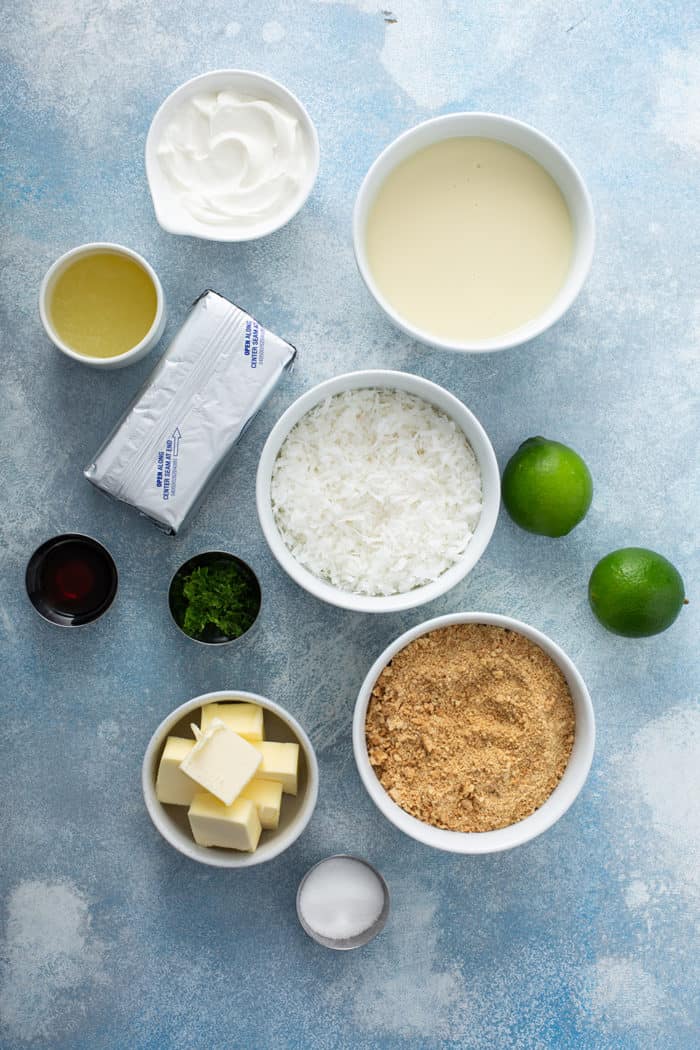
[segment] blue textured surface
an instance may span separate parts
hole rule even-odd
[[[689,1050],[699,1044],[697,927],[700,914],[697,673],[697,387],[700,320],[696,214],[700,151],[700,24],[690,3],[514,0],[465,4],[420,0],[351,0],[347,3],[29,0],[2,11],[4,162],[7,214],[2,281],[2,634],[2,972],[0,976],[0,1044],[82,1050],[168,1048],[594,1048]],[[539,432],[572,444],[588,460],[597,486],[592,511],[572,536],[555,542],[523,534],[502,516],[489,549],[472,575],[444,599],[413,613],[374,619],[326,608],[296,588],[270,560],[254,514],[254,475],[261,444],[275,419],[297,394],[322,378],[367,365],[411,370],[446,385],[472,408],[488,430],[502,465],[523,438]],[[466,108],[502,111],[533,123],[567,148],[589,183],[600,225],[592,277],[576,305],[560,324],[529,347],[483,358],[446,356],[422,349],[389,327],[367,295],[353,263],[349,222],[354,195],[369,162],[397,133],[431,114]],[[598,718],[598,749],[590,780],[573,809],[543,838],[509,854],[474,859],[437,855],[401,836],[374,810],[355,773],[349,740],[354,697],[371,660],[400,630],[440,612],[478,608],[513,614],[550,633],[576,660],[590,688]],[[213,285],[299,346],[299,362],[244,439],[187,535],[172,539],[93,492],[81,469],[152,367],[156,355],[122,372],[101,374],[69,361],[49,347],[37,319],[36,298],[41,275],[58,253],[96,238],[119,241],[145,253],[163,280],[171,317],[163,346],[197,293]],[[321,800],[310,828],[292,850],[267,866],[237,875],[189,864],[160,839],[145,814],[138,781],[142,753],[152,729],[173,706],[203,691],[231,686],[262,692],[288,706],[311,732],[321,763]],[[195,73],[227,65],[254,68],[278,77],[300,95],[318,126],[323,157],[316,190],[295,222],[263,242],[234,247],[177,239],[159,230],[151,209],[141,158],[150,117],[168,92]],[[209,652],[187,644],[169,625],[165,596],[170,574],[190,553],[225,546],[252,561],[265,592],[264,622],[255,647]],[[321,856],[344,849],[366,855],[384,872],[395,906],[387,932],[362,952],[335,955],[311,944],[295,922],[294,895],[300,876]],[[586,605],[586,579],[599,556],[626,543],[652,546],[678,563],[694,600],[668,634],[646,641],[617,640],[597,626]],[[35,617],[22,592],[26,557],[47,535],[81,529],[104,539],[118,562],[122,585],[112,613],[91,629],[58,632]]]

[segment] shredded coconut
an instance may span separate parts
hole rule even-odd
[[[400,594],[439,578],[463,554],[478,522],[482,504],[481,475],[474,453],[457,423],[423,399],[396,389],[373,388],[346,391],[330,398],[311,409],[290,432],[280,450],[272,473],[271,500],[276,524],[293,557],[315,575],[346,591],[367,595]]]

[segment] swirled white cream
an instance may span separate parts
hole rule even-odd
[[[184,212],[202,224],[253,232],[287,209],[303,191],[311,160],[311,151],[305,131],[293,115],[277,102],[247,96],[230,90],[197,94],[183,104],[166,127],[157,148],[157,155],[171,195],[168,209],[173,217]]]

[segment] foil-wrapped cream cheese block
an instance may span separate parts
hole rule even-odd
[[[199,504],[222,462],[272,392],[284,371],[292,366],[296,351],[294,347],[258,323],[253,317],[217,293],[208,290],[195,301],[185,321],[142,389],[84,472],[90,482],[111,497],[131,505],[165,531],[175,535]]]

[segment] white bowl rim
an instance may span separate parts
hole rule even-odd
[[[593,758],[595,742],[595,719],[593,706],[585,682],[570,657],[549,637],[529,624],[505,615],[485,612],[461,612],[440,616],[423,622],[404,632],[379,655],[370,668],[360,688],[353,715],[353,752],[360,777],[371,799],[383,815],[402,832],[425,845],[448,852],[469,855],[486,854],[504,851],[523,844],[537,837],[559,820],[574,802],[586,781]],[[394,802],[381,784],[370,763],[366,747],[365,726],[366,714],[372,689],[380,673],[395,654],[416,638],[437,629],[461,623],[475,623],[503,627],[523,635],[541,647],[558,665],[567,680],[574,702],[576,717],[574,746],[562,779],[541,807],[528,817],[504,828],[486,832],[458,832],[437,828],[412,816]]]
[[[224,68],[211,70],[196,75],[179,85],[163,100],[152,118],[146,138],[144,153],[147,180],[157,221],[166,232],[180,236],[187,236],[224,243],[239,243],[257,240],[275,232],[293,219],[304,206],[310,195],[317,179],[320,160],[320,147],[317,129],[305,106],[293,92],[278,80],[254,70]],[[258,84],[264,84],[278,92],[298,108],[311,143],[311,161],[307,178],[308,185],[305,192],[300,195],[293,207],[286,210],[256,232],[237,235],[230,231],[224,232],[213,227],[211,231],[193,221],[194,225],[170,223],[163,217],[158,204],[152,173],[156,148],[155,136],[157,127],[173,104],[190,94],[196,86],[203,86],[203,82],[223,76],[247,77]]]
[[[189,859],[215,867],[232,869],[250,867],[272,860],[291,846],[305,830],[313,814],[318,799],[319,773],[316,755],[308,735],[295,717],[275,701],[256,693],[235,689],[227,689],[204,693],[185,702],[173,710],[161,721],[149,740],[143,759],[141,779],[145,805],[153,824],[167,842]],[[156,799],[152,767],[154,758],[169,733],[188,712],[196,710],[205,704],[220,700],[241,701],[259,704],[273,713],[289,726],[304,748],[307,765],[307,782],[306,795],[293,823],[253,853],[245,853],[198,845],[183,833],[175,835],[164,818],[161,803]]]
[[[405,130],[385,146],[373,162],[363,179],[356,197],[353,212],[353,249],[358,270],[370,294],[389,318],[398,328],[417,341],[434,348],[460,353],[487,353],[508,349],[531,341],[555,324],[567,311],[578,296],[590,270],[595,246],[595,218],[591,196],[581,174],[567,153],[548,136],[530,124],[504,114],[479,111],[457,111],[430,118]],[[569,276],[552,304],[537,317],[515,329],[490,339],[461,341],[443,339],[413,325],[397,312],[379,290],[373,277],[366,256],[361,216],[370,184],[376,172],[401,145],[427,128],[456,124],[465,119],[492,122],[494,126],[517,128],[553,151],[569,170],[580,197],[585,227],[577,239],[572,258],[572,265],[577,256],[578,241],[583,241],[583,247],[577,267],[578,276],[575,281]],[[467,132],[455,133],[455,137],[468,137]],[[386,172],[385,179],[393,169],[394,165]],[[567,295],[561,294],[569,285]],[[554,309],[557,300],[561,300]]]
[[[164,295],[161,283],[155,271],[149,262],[135,250],[114,242],[86,242],[65,252],[54,261],[44,275],[39,289],[39,311],[42,324],[51,342],[67,356],[83,364],[98,368],[113,369],[145,355],[147,349],[154,345],[162,335],[165,319]],[[49,305],[47,300],[49,287],[55,276],[73,260],[80,257],[95,254],[101,251],[124,255],[138,263],[152,281],[156,294],[156,312],[151,326],[140,342],[127,351],[114,357],[106,358],[97,358],[78,353],[66,344],[57,334],[50,318]]]
[[[497,522],[500,505],[500,474],[494,450],[483,426],[466,405],[446,388],[414,373],[383,369],[368,369],[338,375],[325,380],[302,393],[282,414],[268,435],[259,459],[256,480],[256,504],[260,525],[271,552],[281,567],[303,589],[328,604],[355,612],[390,613],[415,608],[445,594],[465,578],[481,558],[491,539]],[[412,590],[394,595],[374,596],[346,592],[315,576],[294,558],[278,531],[271,508],[270,485],[272,470],[280,448],[294,425],[315,405],[326,398],[346,390],[373,387],[404,389],[431,403],[431,396],[439,392],[439,399],[449,402],[450,409],[439,407],[462,429],[476,456],[481,471],[483,500],[481,513],[477,527],[463,555],[436,580]],[[463,427],[460,417],[468,421],[470,433]],[[473,447],[480,443],[480,451]]]

